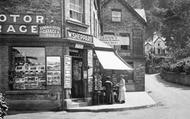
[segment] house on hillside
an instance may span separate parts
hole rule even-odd
[[[153,53],[155,55],[159,56],[163,56],[167,54],[167,47],[165,42],[165,38],[161,37],[160,35],[155,32],[152,38],[148,38],[150,39],[146,41],[144,45],[145,49],[145,54]]]
[[[101,20],[102,36],[100,39],[102,41],[113,47],[117,52],[120,57],[121,57],[129,64],[134,68],[134,72],[127,72],[126,75],[126,85],[127,91],[141,91],[145,90],[145,80],[144,82],[145,74],[145,69],[144,44],[144,40],[146,24],[146,17],[144,9],[135,9],[128,4],[127,0],[104,0],[104,1],[101,5],[100,13],[101,17],[100,16]],[[113,73],[115,72],[110,72]]]
[[[148,41],[145,41],[145,46],[144,44],[145,52],[146,56],[147,55],[153,51],[153,49],[152,42]]]

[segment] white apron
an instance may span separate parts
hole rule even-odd
[[[120,102],[125,101],[125,94],[126,90],[125,85],[125,80],[123,79],[121,79],[119,83],[119,100]]]

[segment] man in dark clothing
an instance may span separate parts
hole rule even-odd
[[[106,96],[105,94],[106,98],[105,96],[106,99],[105,100],[107,104],[113,104],[113,84],[110,80],[111,78],[110,77],[106,77],[106,81],[105,81],[104,85],[106,89],[105,90]]]

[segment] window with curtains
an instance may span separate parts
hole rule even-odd
[[[70,17],[73,21],[74,20],[81,22],[83,21],[83,6],[84,2],[83,1],[85,0],[70,0]]]

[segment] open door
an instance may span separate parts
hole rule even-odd
[[[83,71],[82,69],[83,65],[82,58],[74,58],[73,56],[72,61],[72,87],[71,92],[72,98],[83,98],[84,96],[84,91],[83,76]]]

